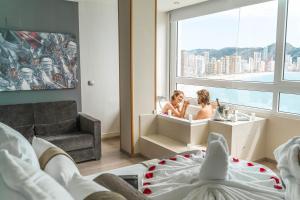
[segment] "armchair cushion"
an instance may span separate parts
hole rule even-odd
[[[36,132],[36,135],[40,136],[44,135],[45,136],[57,135],[74,132],[74,131],[78,130],[77,125],[77,107],[75,101],[61,101],[59,102],[54,102],[40,103],[34,104],[34,116]]]
[[[72,133],[59,135],[45,136],[40,137],[48,141],[65,150],[66,151],[71,151],[76,150],[89,148],[93,148],[94,146],[94,140],[93,135],[90,134],[85,132],[74,132]]]
[[[69,119],[71,120],[67,120],[51,124],[50,123],[46,124],[36,124],[35,127],[36,134],[39,136],[52,136],[64,134],[69,133],[71,133],[78,130],[75,119]]]
[[[33,137],[34,133],[33,125],[34,123],[34,117],[33,108],[32,104],[19,104],[15,105],[4,105],[0,106],[0,122],[1,122],[15,129],[24,135],[25,138],[29,139]]]

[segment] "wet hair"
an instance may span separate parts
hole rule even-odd
[[[203,90],[199,90],[197,93],[199,101],[199,104],[209,105],[210,103],[210,96],[209,91],[205,90],[207,89],[201,89]]]
[[[174,101],[176,97],[177,97],[181,94],[184,95],[184,93],[182,91],[178,90],[174,90],[174,91],[171,97],[171,100]]]

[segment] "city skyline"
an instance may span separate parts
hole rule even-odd
[[[250,48],[223,48],[219,50],[211,49],[201,49],[185,50],[181,50],[179,58],[180,64],[180,68],[178,72],[180,76],[191,77],[198,77],[218,75],[227,75],[249,73],[274,72],[275,64],[275,44],[264,47]],[[287,52],[291,52],[295,54],[293,55],[288,53],[285,58],[285,71],[298,72],[300,71],[300,48],[296,48],[289,44],[287,44]]]

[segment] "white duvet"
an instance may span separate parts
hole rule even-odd
[[[281,181],[274,172],[262,165],[237,159],[238,158],[228,157],[225,145],[218,141],[213,144],[209,143],[208,151],[207,153],[199,151],[197,154],[178,155],[171,158],[147,163],[149,171],[145,173],[142,180],[143,184],[141,191],[153,200],[242,200],[279,200],[284,199],[284,190]]]
[[[299,158],[300,150],[300,137],[294,137],[285,143],[279,146],[274,152],[274,154],[278,164],[277,167],[280,171],[280,174],[282,178],[285,183],[287,189],[285,195],[285,199],[288,200],[299,200],[300,198],[300,162]]]

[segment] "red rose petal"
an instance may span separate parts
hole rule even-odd
[[[143,186],[151,185],[151,183],[149,182],[145,182],[144,181]]]
[[[259,170],[261,173],[266,172],[266,169],[264,168],[260,168]]]
[[[152,194],[152,192],[149,188],[145,188],[143,191],[143,194],[147,195]]]
[[[277,177],[273,176],[269,179],[274,179],[277,185],[278,184],[280,183],[280,179]]]
[[[178,159],[176,157],[172,157],[168,159],[171,159],[169,160],[175,161]]]
[[[249,163],[248,161],[247,166],[250,167],[254,166],[254,164],[250,162]]]
[[[233,162],[239,162],[239,159],[235,157],[232,158]]]
[[[184,154],[183,156],[186,158],[190,158],[192,156],[189,154]]]
[[[282,190],[284,188],[280,185],[274,185],[274,188],[280,190]]]
[[[162,165],[166,164],[166,161],[165,160],[162,160],[158,163]]]
[[[153,173],[146,173],[145,176],[146,180],[147,179],[153,178]]]
[[[154,166],[150,166],[148,170],[149,171],[154,171],[156,168],[156,166],[152,165]]]

